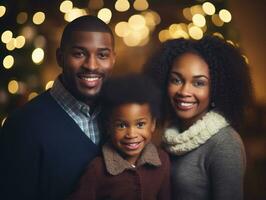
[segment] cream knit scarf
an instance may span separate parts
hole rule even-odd
[[[186,153],[198,147],[203,144],[214,135],[221,129],[229,125],[228,123],[223,116],[214,111],[210,111],[200,120],[199,120],[194,124],[187,130],[181,133],[174,127],[166,129],[166,130],[163,135],[163,143],[165,147],[165,148],[169,153],[177,155],[181,155]]]

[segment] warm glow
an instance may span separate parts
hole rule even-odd
[[[34,92],[30,93],[28,97],[28,101],[29,101],[36,97],[37,95],[38,97],[38,93]]]
[[[45,87],[46,90],[50,89],[53,85],[54,83],[54,81],[51,81],[47,82],[47,83]]]
[[[1,38],[1,40],[2,42],[8,44],[6,43],[10,42],[13,36],[13,33],[9,30],[7,30],[3,32]]]
[[[27,21],[28,17],[28,14],[25,12],[20,12],[17,16],[16,20],[18,24],[23,24]]]
[[[4,6],[0,6],[0,17],[2,17],[5,13],[6,11],[6,7]]]
[[[148,0],[135,0],[133,6],[136,10],[140,11],[144,11],[144,10],[148,9],[149,5],[147,1]]]
[[[46,44],[46,40],[44,36],[40,35],[38,36],[34,39],[34,43],[35,47],[44,48]]]
[[[128,0],[117,0],[115,4],[115,9],[120,12],[125,12],[126,11],[130,8],[130,4],[129,4]]]
[[[18,92],[19,86],[18,82],[15,80],[11,80],[8,84],[8,91],[12,94],[14,94]]]
[[[45,19],[45,14],[42,12],[38,12],[34,14],[33,17],[33,23],[37,25],[39,25],[43,23]]]
[[[161,30],[159,33],[159,38],[160,42],[163,42],[171,38],[171,37],[168,30]]]
[[[217,14],[214,14],[214,16],[213,14],[211,18],[214,25],[219,27],[223,26],[224,23]]]
[[[187,32],[187,26],[183,23],[179,24],[172,24],[169,28],[169,33],[171,37],[171,38],[175,39],[180,38],[184,38],[188,39],[189,37],[188,33]]]
[[[16,45],[15,47],[15,38],[11,38],[11,39],[6,45],[7,50],[11,51],[15,49]]]
[[[104,4],[103,0],[89,0],[89,2],[88,7],[93,10],[97,10],[101,9],[104,5]]]
[[[140,36],[142,35],[137,32],[130,32],[130,34],[125,37],[123,37],[123,40],[126,45],[131,47],[136,46],[138,46],[141,41],[142,37]]]
[[[4,68],[9,69],[14,65],[14,60],[13,56],[9,55],[5,57],[3,61],[3,64]]]
[[[199,27],[195,26],[191,26],[190,28],[189,26],[188,32],[189,30],[189,35],[194,39],[198,40],[202,38],[203,36],[203,32]]]
[[[71,11],[73,7],[73,3],[71,1],[67,0],[65,1],[63,1],[60,5],[60,11],[63,13],[67,13]]]
[[[21,34],[25,37],[27,41],[31,41],[36,34],[36,32],[35,28],[34,28],[30,26],[27,26],[23,27],[23,28],[21,32]]]
[[[64,15],[64,19],[68,22],[70,22],[77,18],[88,14],[86,11],[87,10],[77,8],[73,8],[73,9]]]
[[[192,18],[193,23],[197,26],[202,27],[204,27],[206,23],[206,21],[204,16],[200,14],[195,14]]]
[[[130,33],[130,29],[128,25],[128,23],[123,21],[124,22],[120,22],[116,24],[115,29],[115,33],[120,37],[125,37]]]
[[[190,8],[184,8],[183,11],[183,15],[187,20],[191,21],[192,20],[192,16]]]
[[[204,12],[208,15],[213,15],[215,12],[215,7],[212,3],[208,2],[204,2],[206,3],[203,3],[202,7]]]
[[[232,19],[232,15],[231,14],[228,10],[224,9],[223,9],[219,11],[219,16],[222,21],[226,23],[229,23]]]
[[[98,15],[98,18],[105,22],[107,24],[109,23],[112,17],[112,13],[110,9],[106,8],[104,8],[99,11],[97,17]]]
[[[128,23],[131,29],[132,28],[134,30],[138,30],[142,29],[145,25],[146,24],[145,19],[142,15],[134,15],[130,17],[128,21]]]
[[[18,48],[22,48],[25,44],[26,40],[24,36],[17,36],[19,37],[15,38],[15,47]]]
[[[199,14],[204,15],[205,14],[203,10],[201,5],[195,5],[190,8],[190,13],[191,11],[192,16],[196,14]]]
[[[214,32],[213,35],[218,37],[224,39],[224,37],[221,33],[217,32]]]
[[[249,60],[248,60],[247,56],[243,55],[242,56],[247,64],[249,64]]]
[[[32,59],[35,64],[39,64],[43,61],[44,57],[44,50],[40,48],[36,48],[32,53]]]

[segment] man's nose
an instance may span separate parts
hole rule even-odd
[[[84,62],[84,65],[83,63],[84,68],[91,70],[94,70],[98,68],[97,58],[93,55],[89,55],[91,56],[88,56]]]

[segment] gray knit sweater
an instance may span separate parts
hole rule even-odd
[[[195,143],[200,142],[199,146],[181,153],[175,149],[168,149],[172,141],[169,140],[167,150],[170,151],[172,162],[172,182],[174,195],[174,199],[183,200],[239,200],[243,199],[243,183],[246,160],[244,147],[240,137],[229,124],[222,127],[213,135],[212,135],[202,143],[201,139],[197,139]],[[215,120],[211,124],[215,126]],[[166,146],[168,142],[165,140]]]

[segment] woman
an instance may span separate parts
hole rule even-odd
[[[235,199],[233,200],[243,199],[243,182],[246,163],[245,153],[241,138],[237,132],[239,130],[246,106],[250,103],[251,95],[251,84],[247,66],[244,59],[241,55],[238,50],[228,43],[218,38],[208,36],[198,41],[181,39],[171,40],[164,43],[161,49],[146,65],[146,71],[155,81],[161,88],[165,102],[164,117],[167,127],[163,134],[163,144],[165,148],[171,155],[172,167],[171,171],[173,184],[174,199],[196,200],[206,200],[211,199],[216,200]]]

